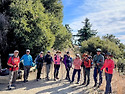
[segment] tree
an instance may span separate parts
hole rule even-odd
[[[106,35],[101,38],[106,39],[107,39],[111,41],[112,42],[116,43],[117,45],[120,44],[120,40],[117,38],[112,34],[108,34]]]
[[[72,37],[71,31],[70,33],[66,28],[61,25],[60,28],[60,33],[59,31],[56,37],[55,42],[53,47],[55,48],[53,49],[59,50],[63,50],[63,49],[68,47],[72,47],[71,39]]]
[[[101,37],[93,37],[89,39],[86,41],[84,41],[80,44],[82,45],[80,49],[81,52],[83,53],[87,51],[87,52],[91,53],[92,51],[92,55],[96,54],[96,50],[97,48],[101,48],[103,53],[111,52],[113,54],[114,58],[117,58],[122,57],[121,54],[121,52],[119,48],[115,43],[108,40],[103,40],[99,38]]]
[[[91,29],[92,25],[89,21],[88,17],[87,19],[86,17],[85,22],[81,22],[85,24],[84,25],[79,31],[78,29],[78,34],[76,35],[79,39],[78,38],[79,45],[81,45],[81,41],[82,42],[89,39],[90,38],[96,35],[97,34],[96,30],[93,30]]]

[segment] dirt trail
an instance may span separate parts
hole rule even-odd
[[[7,88],[7,84],[0,84],[0,94],[19,94],[17,93],[22,94],[102,94],[104,93],[105,83],[105,79],[103,79],[103,85],[99,88],[101,89],[95,89],[91,87],[94,85],[93,76],[93,69],[91,69],[91,81],[89,86],[87,87],[80,85],[83,81],[83,73],[81,70],[81,80],[79,85],[75,84],[76,81],[75,80],[74,84],[70,84],[66,79],[65,81],[65,75],[66,75],[65,71],[65,67],[64,64],[61,64],[59,76],[60,80],[56,81],[53,80],[53,67],[52,65],[50,75],[51,79],[50,77],[51,80],[49,81],[45,81],[47,80],[43,79],[37,82],[35,79],[36,77],[36,72],[34,72],[30,73],[29,80],[29,82],[27,83],[23,83],[22,80],[18,80],[16,85],[17,87],[17,88],[10,91],[6,90]],[[123,83],[125,83],[125,78],[119,77],[119,76],[116,72],[115,75],[114,74],[112,83],[113,87],[113,91],[114,93],[112,94],[125,94],[125,90],[122,88],[125,88],[121,85],[123,84],[124,85]],[[45,78],[46,73],[45,72],[45,65],[42,70],[42,74],[41,77],[44,78]],[[73,69],[72,68],[70,72],[70,73],[72,77],[72,73]],[[118,91],[119,93],[116,92]]]

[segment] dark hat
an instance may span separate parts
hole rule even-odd
[[[65,53],[69,54],[69,50],[68,52]]]
[[[46,52],[49,53],[50,53],[50,51]]]
[[[105,56],[108,56],[113,57],[111,53],[109,52],[107,52]]]

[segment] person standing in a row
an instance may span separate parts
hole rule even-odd
[[[50,51],[48,51],[46,56],[45,57],[46,67],[46,71],[47,75],[46,73],[46,79],[49,80],[49,75],[51,66],[53,61]]]
[[[13,56],[9,58],[7,65],[10,66],[9,71],[10,69],[10,74],[9,72],[10,76],[9,74],[10,79],[8,87],[9,90],[11,90],[11,87],[16,87],[15,84],[16,80],[19,67],[19,64],[20,60],[19,55],[18,57],[19,52],[20,51],[16,50],[15,49],[14,54]]]
[[[30,50],[28,48],[26,51],[26,54],[22,56],[23,57],[19,60],[22,61],[23,59],[24,69],[24,82],[28,82],[28,78],[30,70],[30,68],[31,68],[33,63],[32,56],[30,54]]]
[[[106,55],[107,59],[106,59],[102,68],[101,69],[101,70],[105,69],[105,72],[106,84],[105,94],[108,94],[112,93],[111,82],[113,74],[114,65],[114,61],[110,58],[114,56],[111,55],[111,53],[107,53]]]
[[[81,66],[82,62],[81,57],[78,53],[76,56],[76,58],[73,63],[74,67],[74,69],[72,77],[72,81],[69,83],[73,83],[74,82],[74,78],[77,71],[78,72],[78,76],[77,83],[75,84],[79,84],[80,78]]]
[[[36,59],[37,71],[37,81],[41,79],[40,77],[41,75],[41,71],[43,66],[44,60],[43,52],[41,51],[39,55],[38,55]]]
[[[54,80],[59,79],[58,76],[60,66],[61,60],[60,52],[61,53],[60,51],[59,51],[58,50],[54,56]]]
[[[94,75],[93,75],[95,83],[94,87],[96,87],[97,85],[97,76],[99,73],[99,87],[98,85],[99,88],[102,83],[102,70],[100,70],[104,63],[104,57],[101,53],[101,49],[98,48],[97,50],[97,54],[94,56],[93,61],[95,65],[94,70]]]
[[[88,86],[90,82],[90,71],[91,65],[91,61],[88,57],[87,53],[84,53],[83,56],[83,62],[82,62],[85,68],[84,67],[85,71],[84,74],[85,72],[84,77],[84,81],[82,85],[85,85],[85,83],[87,87]],[[87,84],[86,81],[86,75],[87,77]]]
[[[65,80],[66,78],[69,82],[70,80],[70,74],[69,76],[70,69],[72,66],[72,58],[70,57],[70,53],[68,51],[66,55],[64,55],[63,64],[64,62],[65,66],[67,72]]]

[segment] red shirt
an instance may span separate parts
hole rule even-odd
[[[102,68],[100,69],[103,70],[105,68],[105,72],[109,74],[113,74],[114,65],[114,61],[111,59],[106,59]],[[106,68],[108,68],[108,72],[106,69]]]
[[[90,59],[83,59],[84,65],[86,68],[90,68],[91,67],[91,63]]]
[[[15,56],[11,57],[10,57],[8,61],[8,64],[16,65],[18,67],[13,68],[15,67],[12,68],[12,67],[8,70],[13,71],[17,71],[19,69],[18,64],[19,66],[20,58],[18,57],[13,57]]]
[[[75,59],[73,63],[74,65],[74,69],[81,69],[82,60],[78,59]]]

